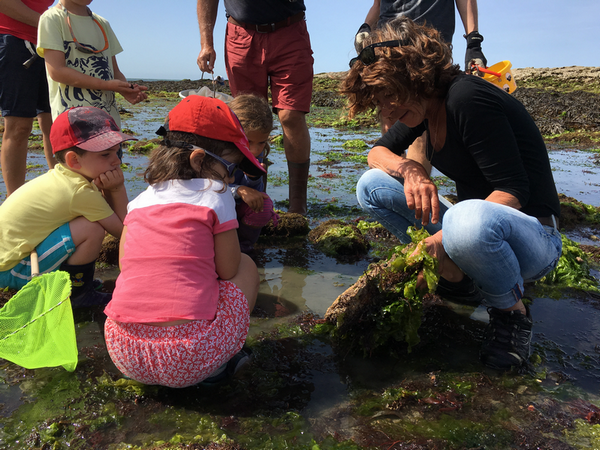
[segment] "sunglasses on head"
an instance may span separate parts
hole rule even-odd
[[[351,59],[349,63],[351,69],[357,61],[361,61],[366,67],[372,64],[377,61],[377,57],[374,49],[380,47],[399,47],[403,45],[402,40],[395,40],[391,41],[387,41],[375,43],[368,46],[362,49],[358,56]]]
[[[102,33],[104,40],[104,47],[100,50],[96,50],[86,45],[79,43],[74,35],[71,24],[70,17],[68,10],[60,3],[66,13],[67,18],[67,22],[71,36],[75,45],[77,49],[83,53],[90,54],[95,54],[100,53],[108,49],[109,45],[108,39],[105,31],[101,24],[98,21],[92,14],[91,10],[88,8],[87,10],[90,16],[100,29]]]
[[[205,153],[218,161],[226,167],[228,174],[229,177],[232,177],[234,173],[238,170],[238,163],[234,163],[226,160],[204,149],[203,149]],[[193,146],[196,148],[200,148],[201,147],[197,147]]]
[[[228,161],[217,155],[211,152],[200,147],[186,142],[180,141],[172,141],[165,138],[164,143],[167,147],[177,147],[189,150],[193,150],[200,149],[204,151],[208,155],[215,159],[226,167],[229,177],[232,177],[238,168],[239,164]]]

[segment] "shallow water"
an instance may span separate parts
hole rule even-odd
[[[314,339],[307,348],[298,349],[292,345],[285,352],[286,359],[296,352],[310,354],[309,362],[274,395],[284,403],[277,411],[296,411],[308,422],[300,428],[307,433],[334,434],[341,438],[358,439],[357,416],[349,410],[358,391],[378,392],[395,383],[432,373],[457,371],[465,374],[484,371],[479,362],[477,334],[487,320],[486,310],[447,303],[449,316],[443,316],[441,328],[466,330],[467,339],[456,340],[429,336],[423,346],[400,361],[381,356],[340,358],[328,345]],[[257,262],[262,279],[257,306],[267,313],[267,318],[252,317],[250,336],[256,339],[302,313],[311,312],[322,317],[333,301],[365,271],[370,261],[365,259],[352,263],[343,263],[324,255],[304,241],[286,245],[258,244]],[[595,402],[600,389],[600,300],[588,296],[583,299],[571,298],[559,300],[535,297],[531,309],[535,324],[534,348],[545,355],[544,367],[549,376],[539,382],[546,391],[566,400],[579,396]],[[377,138],[378,131],[356,132],[311,128],[312,160],[309,193],[311,227],[328,218],[353,219],[362,215],[357,206],[354,189],[357,180],[366,168],[364,160],[369,148],[362,150],[343,149],[344,142],[358,138],[368,142]],[[152,401],[152,411],[140,406],[114,430],[104,437],[97,448],[105,448],[110,442],[126,442],[134,444],[171,438],[175,432],[171,422],[156,423],[147,429],[139,429],[155,411],[182,411],[227,417],[233,414],[251,417],[264,415],[265,411],[236,391],[226,392],[222,398],[199,387],[180,390],[160,390],[156,393],[146,393],[145,398]],[[600,206],[600,168],[591,162],[591,153],[572,150],[562,150],[549,153],[558,191],[594,206]],[[89,369],[93,359],[116,378],[116,370],[106,358],[100,323],[85,320],[78,324],[78,344],[81,359],[78,371]],[[143,139],[151,139],[176,100],[169,100],[156,105],[127,107],[134,115],[123,119],[123,127],[131,130]],[[0,416],[7,418],[34,399],[27,394],[27,389],[9,375],[11,368],[3,367],[0,373],[5,382],[0,384]],[[270,157],[268,192],[276,203],[287,199],[287,176],[283,150],[273,147]],[[123,160],[129,167],[125,174],[129,199],[144,191],[143,173],[147,157],[126,153]],[[40,369],[24,377],[29,382],[46,383],[63,369]],[[30,152],[28,159],[32,166],[28,174],[28,180],[43,172],[44,159],[42,152]],[[113,280],[118,273],[117,268],[99,270],[99,277]],[[453,193],[451,183],[441,187],[442,193]],[[186,424],[175,427],[180,434],[187,430]],[[268,448],[254,445],[247,444],[252,448]]]

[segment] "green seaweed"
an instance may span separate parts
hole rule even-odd
[[[600,424],[591,424],[581,419],[577,419],[574,421],[575,429],[565,429],[564,434],[567,442],[575,448],[580,449],[600,449]]]
[[[368,148],[368,146],[363,139],[353,139],[345,142],[342,146],[344,149],[351,150],[363,150],[367,148]]]
[[[367,244],[364,240],[361,233],[355,226],[339,224],[331,227],[316,239],[316,243],[323,252],[327,255],[333,257],[346,254],[351,254],[358,251],[367,252]]]
[[[280,135],[273,137],[270,139],[270,143],[276,148],[279,149],[283,149],[284,142],[284,138],[283,135]]]
[[[423,306],[422,301],[424,295],[435,290],[439,277],[437,273],[437,261],[427,253],[422,241],[430,234],[424,229],[418,230],[411,226],[408,231],[413,243],[394,247],[388,260],[379,262],[384,268],[377,276],[371,276],[368,270],[362,277],[365,289],[355,296],[362,298],[351,301],[361,303],[361,307],[336,315],[337,325],[332,331],[332,336],[337,343],[355,351],[361,351],[365,356],[391,342],[406,342],[409,353],[413,346],[420,342],[418,331],[421,324]],[[418,276],[421,273],[427,283],[426,293],[417,288]],[[356,285],[362,284],[360,279]]]
[[[580,248],[579,244],[561,234],[562,244],[562,253],[555,269],[536,283],[537,287],[542,290],[552,288],[553,297],[560,296],[560,291],[566,288],[570,288],[589,292],[600,293],[598,286],[598,280],[590,274],[589,260],[587,254]]]

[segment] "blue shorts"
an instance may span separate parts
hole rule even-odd
[[[75,246],[72,239],[70,228],[68,222],[52,232],[46,239],[39,244],[36,248],[38,254],[40,273],[48,273],[58,270],[63,262],[75,251]],[[0,288],[20,289],[31,280],[31,271],[30,256],[27,256],[14,267],[9,270],[0,273]]]
[[[26,46],[24,40],[8,34],[0,34],[0,107],[2,111],[2,116],[11,116],[32,118],[42,113],[51,113],[47,79],[44,59],[38,57],[28,69],[22,64],[33,56]],[[36,45],[32,44],[34,51]]]

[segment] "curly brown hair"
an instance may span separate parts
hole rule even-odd
[[[378,60],[368,66],[359,60],[352,66],[342,84],[341,93],[347,96],[350,117],[362,112],[376,108],[376,98],[380,93],[389,98],[392,105],[400,105],[409,103],[417,98],[425,99],[444,98],[451,82],[460,72],[459,66],[453,63],[451,45],[445,43],[439,32],[432,28],[417,24],[404,16],[389,22],[381,28],[372,32],[364,41],[364,47],[375,43],[393,40],[399,40],[404,44],[399,47],[378,47],[373,49]]]
[[[155,148],[150,154],[148,166],[144,174],[144,180],[151,185],[159,182],[177,179],[186,180],[194,178],[205,178],[223,181],[226,189],[227,183],[224,177],[214,170],[214,166],[221,163],[213,158],[204,158],[200,174],[191,166],[190,158],[193,148],[178,144],[190,144],[207,150],[219,156],[225,157],[231,155],[228,159],[234,162],[241,162],[243,155],[237,147],[232,142],[216,140],[190,133],[175,131],[168,131],[162,144]]]

